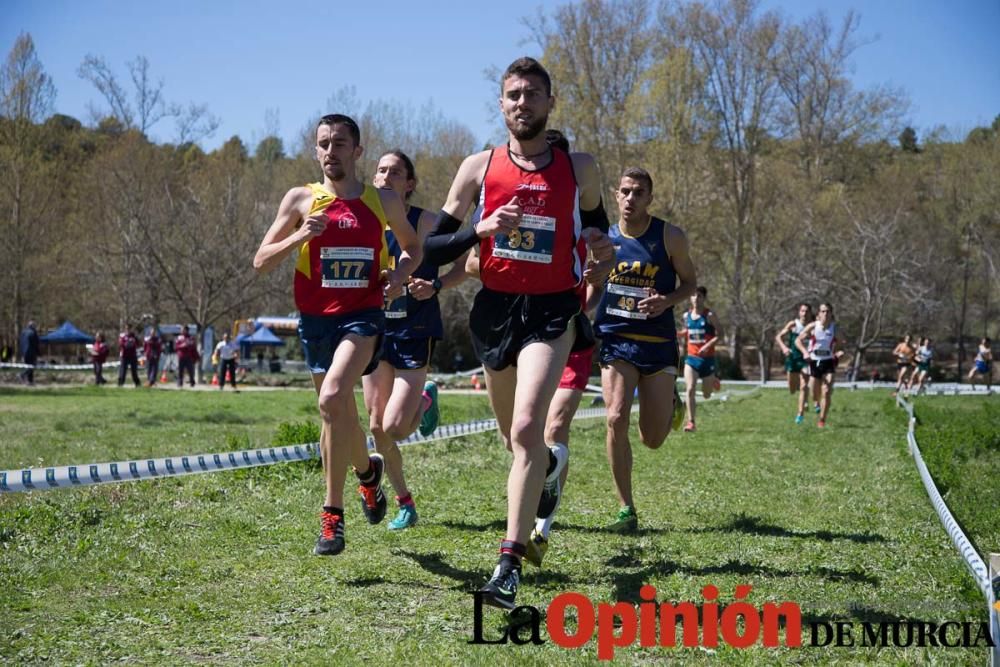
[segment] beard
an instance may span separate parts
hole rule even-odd
[[[324,172],[331,181],[337,182],[341,181],[346,177],[347,173],[342,165],[325,165]]]
[[[505,117],[505,123],[512,136],[519,141],[527,141],[535,138],[545,131],[548,114],[535,118],[526,124],[519,124],[516,118],[509,118]]]

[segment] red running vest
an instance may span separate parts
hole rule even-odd
[[[579,207],[579,193],[570,157],[561,150],[552,150],[552,161],[543,168],[533,171],[526,170],[513,162],[506,146],[492,150],[481,190],[482,219],[486,218],[516,195],[524,213],[519,228],[508,236],[498,235],[480,240],[480,274],[484,286],[497,292],[528,294],[550,294],[574,289],[581,282],[582,268],[580,256],[576,250],[581,234]]]

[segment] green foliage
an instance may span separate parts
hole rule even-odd
[[[899,143],[902,151],[912,153],[918,153],[920,149],[917,142],[917,135],[915,130],[911,127],[907,126],[899,135]]]

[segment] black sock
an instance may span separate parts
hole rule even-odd
[[[546,478],[553,473],[558,463],[556,456],[553,454],[552,450],[546,447],[548,455],[548,466],[546,472]]]
[[[331,514],[343,517],[344,512],[342,508],[335,507],[331,506],[324,506],[323,508],[324,512],[327,512]]]

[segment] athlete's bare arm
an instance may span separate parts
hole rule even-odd
[[[664,229],[664,243],[679,282],[677,288],[669,294],[660,294],[651,289],[652,295],[637,303],[638,311],[647,313],[654,317],[662,313],[667,309],[677,304],[688,300],[695,293],[697,286],[696,270],[690,257],[689,246],[684,232],[677,226],[667,223]]]
[[[478,249],[474,247],[469,252],[466,258],[465,265],[465,272],[468,277],[478,280],[480,279],[480,259]]]
[[[707,350],[712,350],[717,346],[717,342],[725,336],[719,320],[714,310],[709,310],[707,316],[708,321],[710,322],[715,329],[715,337],[706,343],[699,351],[699,355]]]
[[[416,232],[407,220],[405,206],[398,194],[391,190],[385,189],[377,190],[389,226],[397,240],[401,250],[400,256],[394,270],[387,272],[386,296],[391,299],[402,294],[402,290],[411,273],[419,266],[422,255],[422,246]]]
[[[811,333],[816,325],[816,321],[808,323],[797,337],[795,341],[796,346],[804,356],[808,358],[809,353],[805,343]]]
[[[586,287],[586,301],[584,310],[588,317],[592,317],[599,305],[604,292],[603,284],[598,285],[588,284]]]
[[[276,218],[266,233],[254,258],[253,265],[258,272],[265,273],[274,269],[290,254],[308,240],[322,233],[328,220],[325,214],[319,213],[306,218],[312,197],[312,191],[307,187],[297,187],[288,191],[281,201]]]
[[[788,333],[792,331],[795,325],[795,321],[791,320],[785,325],[782,330],[777,333],[774,340],[782,351],[782,354],[786,356],[790,354],[791,350],[784,341],[784,339]]]
[[[593,156],[587,153],[571,153],[570,157],[579,190],[579,207],[582,212],[595,211],[601,204],[601,189],[599,172]],[[595,227],[584,227],[582,234],[594,259],[594,263],[588,263],[584,276],[589,284],[604,284],[613,267],[615,256],[613,244],[605,233]]]

